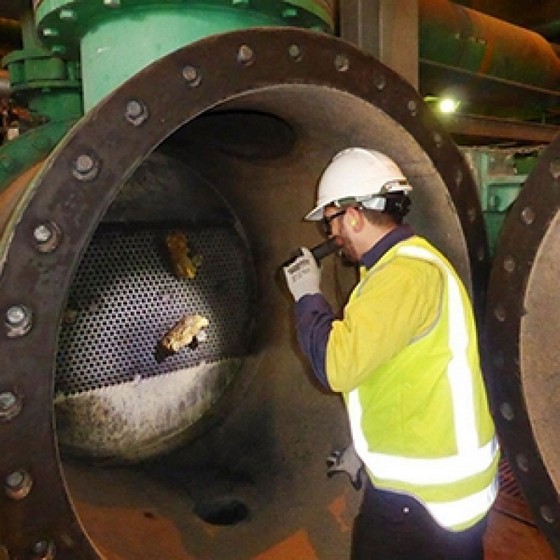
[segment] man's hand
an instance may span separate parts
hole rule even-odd
[[[364,466],[356,452],[353,443],[344,449],[333,451],[327,458],[327,475],[329,478],[339,473],[343,473],[347,474],[354,488],[357,490],[361,489],[362,485],[362,479],[361,477]]]
[[[284,273],[288,287],[296,302],[305,295],[320,293],[320,283],[321,271],[316,261],[311,252],[308,248],[302,247],[301,249],[302,255],[298,257],[288,265],[283,268]]]

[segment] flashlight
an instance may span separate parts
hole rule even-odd
[[[322,259],[340,249],[343,245],[343,241],[340,237],[331,237],[322,243],[310,249],[310,251],[318,265]],[[302,255],[301,249],[281,265],[283,268],[290,265],[295,260]]]

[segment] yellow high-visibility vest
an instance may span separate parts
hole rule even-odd
[[[363,270],[361,280],[352,293],[342,320],[334,322],[327,346],[326,373],[332,388],[342,392],[346,403],[354,445],[376,487],[412,495],[422,503],[440,525],[450,530],[463,530],[473,525],[487,513],[496,497],[498,489],[497,476],[499,451],[480,367],[475,323],[469,297],[459,277],[446,259],[423,238],[413,237],[394,246],[369,270]]]

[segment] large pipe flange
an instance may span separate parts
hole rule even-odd
[[[558,287],[560,268],[558,263],[560,188],[560,139],[557,138],[543,153],[536,168],[532,171],[519,196],[509,212],[503,226],[490,277],[484,349],[486,370],[490,375],[490,388],[498,430],[510,463],[525,497],[533,509],[536,519],[556,551],[560,553],[560,507],[557,499],[560,486],[560,452],[557,437],[560,378],[558,374],[558,348],[560,344],[559,318],[560,302]]]
[[[85,116],[61,143],[26,190],[3,232],[1,246],[0,310],[4,321],[0,342],[0,448],[0,475],[6,489],[0,503],[0,545],[16,558],[229,558],[233,560],[258,557],[291,534],[301,545],[302,557],[338,558],[350,535],[340,513],[352,514],[356,499],[324,476],[324,455],[348,438],[341,403],[318,393],[305,379],[305,369],[294,352],[290,333],[291,301],[276,283],[278,266],[297,245],[317,243],[318,235],[300,219],[313,205],[316,179],[335,152],[350,145],[362,145],[385,151],[401,165],[415,189],[411,220],[418,231],[435,243],[451,258],[481,308],[484,298],[488,251],[476,188],[461,154],[410,85],[371,57],[341,40],[313,32],[285,28],[248,30],[210,37],[174,52],[137,74]],[[52,411],[60,328],[78,267],[98,228],[134,198],[126,184],[152,156],[171,157],[218,190],[242,225],[256,273],[257,297],[252,338],[246,349],[244,365],[230,389],[220,422],[169,463],[160,463],[150,470],[94,472],[81,465],[61,465]],[[140,223],[159,215],[167,191],[164,183],[159,191],[148,187]],[[212,522],[221,517],[244,518],[238,531],[210,532],[199,519]],[[154,538],[145,525],[159,521],[171,538]],[[335,271],[325,265],[325,288],[332,297]],[[227,497],[244,494],[251,515],[247,516],[244,504]],[[132,516],[132,522],[114,519],[117,514]],[[146,181],[137,179],[138,193],[146,187]],[[118,481],[118,486],[108,489],[97,486]]]

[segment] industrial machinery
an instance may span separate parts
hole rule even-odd
[[[482,325],[487,308],[486,354],[502,437],[513,450],[514,466],[548,536],[558,549],[558,505],[553,501],[555,458],[547,443],[552,435],[540,397],[553,372],[554,354],[533,350],[535,334],[557,307],[552,299],[554,224],[558,175],[557,144],[550,144],[531,173],[521,212],[509,212],[487,292],[491,259],[477,185],[462,151],[415,87],[364,49],[340,36],[338,4],[326,0],[190,1],[184,0],[44,0],[32,3],[22,0],[0,10],[0,25],[12,31],[17,20],[22,39],[4,46],[11,102],[4,106],[4,142],[0,147],[0,441],[0,481],[0,558],[67,559],[274,559],[296,550],[298,559],[336,560],[348,543],[358,495],[342,481],[325,477],[325,457],[348,440],[343,408],[337,396],[322,394],[311,382],[292,336],[290,301],[277,270],[295,246],[318,244],[321,235],[301,218],[313,204],[316,178],[334,153],[349,145],[367,145],[393,156],[415,187],[411,223],[451,259],[471,292]],[[323,265],[328,296],[341,306],[354,281],[354,272],[326,258]],[[556,95],[540,84],[534,94],[547,114]],[[526,253],[519,260],[507,244],[519,245],[522,237]],[[532,407],[525,408],[525,385],[531,386]],[[544,345],[556,341],[552,319]],[[536,447],[531,427],[538,410]],[[430,94],[439,81],[430,72]],[[510,287],[500,288],[505,273]],[[518,429],[525,438],[514,444]]]

